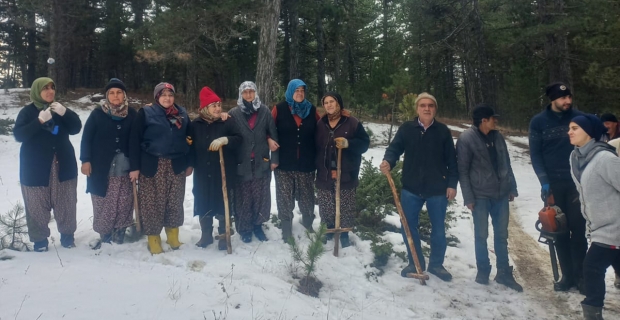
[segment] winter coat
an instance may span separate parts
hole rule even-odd
[[[69,139],[69,135],[74,135],[80,132],[82,125],[80,118],[75,112],[67,108],[64,117],[52,112],[52,118],[59,131],[55,134],[45,129],[38,119],[40,110],[32,103],[23,108],[19,113],[16,119],[13,131],[16,140],[22,143],[20,149],[20,184],[29,187],[48,187],[52,163],[55,154],[59,165],[59,181],[61,182],[77,178],[77,164],[74,149]]]
[[[581,148],[576,148],[570,158],[571,175],[579,193],[582,213],[587,222],[588,233],[592,242],[612,246],[620,247],[620,216],[617,211],[620,204],[620,160],[610,145],[592,140]],[[583,158],[579,161],[575,158],[579,155]],[[581,178],[578,177],[577,171],[581,172]],[[579,162],[581,164],[580,168],[576,168]]]
[[[141,174],[147,177],[154,177],[157,171],[159,158],[164,158],[171,159],[174,173],[179,174],[187,169],[187,154],[189,151],[189,145],[186,138],[189,134],[189,118],[184,108],[180,106],[174,105],[179,109],[179,113],[183,118],[183,123],[181,129],[169,122],[161,106],[154,103],[153,105],[144,107],[138,111],[131,129],[129,149],[130,167],[130,171],[140,170]]]
[[[218,120],[210,124],[202,118],[197,118],[192,123],[190,127],[190,136],[192,140],[189,156],[189,165],[194,168],[193,175],[194,215],[200,215],[207,214],[211,216],[224,214],[224,205],[223,198],[221,169],[219,152],[209,151],[209,147],[213,140],[222,137],[228,137],[228,144],[223,146],[226,180],[226,186],[230,191],[235,185],[237,163],[236,150],[242,145],[242,139],[238,129],[231,118],[226,121]]]
[[[91,174],[87,179],[87,185],[86,192],[102,197],[106,197],[110,167],[113,160],[116,155],[121,153],[128,157],[129,153],[129,141],[131,126],[136,116],[137,112],[132,108],[128,108],[127,116],[121,120],[115,120],[103,111],[101,107],[97,107],[92,111],[85,124],[81,144],[80,159],[82,163],[90,162],[91,166]]]
[[[309,172],[313,172],[316,170],[314,161],[316,157],[315,148],[315,136],[317,125],[318,115],[314,106],[311,107],[309,114],[306,118],[302,119],[298,116],[291,113],[291,109],[287,102],[285,101],[278,104],[273,108],[272,113],[278,133],[279,143],[280,147],[277,151],[272,153],[272,162],[278,164],[278,170]],[[300,126],[296,123],[300,120]]]
[[[510,159],[504,138],[499,132],[494,130],[489,132],[489,138],[494,144],[497,157],[497,172],[492,163],[490,154],[485,141],[481,135],[483,134],[477,127],[473,126],[461,134],[456,144],[459,179],[465,205],[475,203],[475,199],[483,198],[492,199],[503,199],[511,195],[518,196],[516,181],[510,163]]]
[[[583,114],[582,112],[572,109],[565,112],[559,118],[551,109],[551,105],[548,105],[546,109],[532,118],[529,130],[529,146],[532,165],[537,176],[541,184],[547,184],[551,182],[563,183],[561,182],[571,181],[569,158],[573,148],[571,144],[567,133],[569,124],[574,117]]]
[[[242,141],[241,146],[238,150],[238,162],[236,171],[239,181],[249,181],[258,178],[267,177],[271,175],[270,162],[270,152],[267,139],[269,137],[278,142],[278,136],[274,121],[269,110],[265,105],[261,105],[256,114],[256,121],[254,129],[250,129],[246,116],[238,106],[228,111],[240,132],[242,137]],[[252,152],[254,155],[254,176],[252,173]]]
[[[401,155],[405,154],[401,181],[404,189],[423,198],[441,195],[445,195],[448,187],[456,189],[459,177],[454,142],[450,131],[446,125],[435,120],[431,126],[425,131],[416,118],[412,121],[408,121],[400,126],[393,140],[385,152],[384,158],[393,169]]]
[[[334,180],[331,175],[331,171],[337,169],[336,165],[337,161],[337,150],[334,138],[343,137],[347,139],[349,144],[348,148],[342,149],[341,168],[341,189],[353,189],[357,187],[359,183],[359,173],[361,164],[362,154],[368,150],[370,143],[370,138],[360,122],[356,118],[352,117],[342,116],[335,127],[331,128],[326,114],[317,122],[316,139],[316,160],[317,174],[315,184],[318,189],[332,189]]]

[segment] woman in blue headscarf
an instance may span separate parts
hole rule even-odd
[[[271,112],[276,125],[279,139],[279,151],[272,153],[272,163],[278,166],[275,171],[277,208],[282,228],[282,238],[286,241],[292,234],[292,220],[294,216],[293,211],[296,199],[302,215],[301,223],[308,230],[312,230],[312,225],[315,217],[314,212],[315,197],[314,192],[315,167],[314,160],[316,154],[315,147],[315,135],[317,122],[320,118],[315,108],[306,98],[306,85],[302,80],[294,79],[289,82],[285,96],[285,100],[275,105]]]

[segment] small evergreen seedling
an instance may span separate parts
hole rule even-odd
[[[5,248],[20,251],[30,251],[24,240],[24,237],[28,234],[26,218],[24,208],[22,204],[18,202],[12,209],[0,217],[0,250]]]
[[[310,233],[307,229],[305,233],[310,243],[304,254],[296,242],[294,237],[290,237],[288,241],[293,258],[295,262],[301,263],[304,267],[305,274],[299,285],[298,290],[302,293],[317,297],[319,289],[323,284],[313,276],[316,266],[318,260],[325,252],[324,246],[322,241],[325,236],[327,228],[325,224],[321,224],[320,228],[314,233]]]

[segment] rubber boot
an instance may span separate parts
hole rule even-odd
[[[410,264],[401,270],[401,276],[406,278],[408,273],[416,273],[416,268],[414,264]]]
[[[351,243],[349,237],[349,233],[347,232],[345,232],[340,234],[340,243],[342,248],[345,248],[351,246]]]
[[[582,303],[581,305],[583,310],[584,320],[603,320],[602,313],[602,307],[596,307],[588,305]]]
[[[315,231],[313,228],[314,215],[309,215],[311,216],[306,215],[302,215],[302,219],[301,223],[304,227],[309,233],[314,233]]]
[[[180,247],[183,243],[180,242],[178,238],[179,232],[179,228],[171,228],[165,227],[165,232],[167,236],[167,238],[166,243],[170,245],[173,250],[176,250],[180,248]]]
[[[163,250],[161,246],[161,239],[160,235],[148,235],[148,248],[151,254],[158,254],[163,253]]]
[[[620,289],[620,275],[617,273],[615,273],[615,277],[614,286],[618,289]]]
[[[218,228],[219,239],[218,242],[218,250],[224,251],[227,250],[226,233],[226,229],[225,225],[221,219]],[[231,230],[231,234],[232,236],[233,231],[232,227]]]
[[[287,243],[289,238],[292,237],[292,221],[290,220],[282,220],[281,222],[282,234],[282,238],[285,243]]]
[[[491,265],[484,267],[478,267],[477,276],[476,274],[475,282],[480,284],[487,285],[489,284],[489,277],[491,270]]]
[[[205,248],[214,242],[213,235],[213,220],[208,217],[204,216],[199,218],[199,222],[201,227],[201,232],[202,232],[200,240],[196,243],[196,246],[201,248]]]
[[[74,235],[72,234],[61,234],[61,238],[60,241],[62,246],[66,248],[74,248],[75,246],[74,239]]]
[[[262,228],[262,225],[255,225],[253,230],[254,234],[259,241],[263,242],[268,240]]]
[[[121,227],[123,228],[118,228],[113,231],[111,240],[115,243],[118,244],[123,244],[124,242],[126,231],[127,228],[125,227]]]
[[[495,279],[496,282],[514,290],[518,292],[522,292],[523,290],[522,286],[515,281],[513,274],[513,268],[514,267],[510,266],[509,267],[498,270]]]
[[[48,247],[49,243],[47,239],[45,239],[43,240],[34,242],[34,245],[33,250],[36,252],[44,252],[48,251]]]
[[[111,234],[100,234],[100,238],[92,248],[93,250],[97,250],[100,249],[103,243],[111,243],[112,237],[113,237],[113,233],[109,233]]]

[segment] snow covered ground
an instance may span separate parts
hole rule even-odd
[[[61,248],[55,223],[49,223],[55,243],[47,253],[5,252],[0,255],[13,258],[0,262],[0,319],[427,319],[578,319],[578,293],[550,293],[561,301],[550,309],[541,293],[526,286],[524,293],[518,293],[492,282],[488,287],[474,283],[476,273],[473,238],[473,224],[459,194],[458,203],[449,209],[455,212],[457,219],[449,232],[460,239],[458,247],[448,247],[445,266],[455,276],[452,282],[446,283],[431,275],[426,287],[415,280],[401,278],[400,271],[405,265],[400,258],[391,257],[384,275],[369,281],[364,274],[375,269],[369,266],[373,259],[370,243],[352,235],[355,245],[341,250],[339,259],[331,255],[332,241],[327,244],[328,252],[320,259],[316,275],[325,285],[316,299],[295,291],[296,280],[291,276],[291,269],[295,268],[287,245],[280,238],[280,230],[267,222],[269,242],[243,244],[237,235],[233,236],[233,255],[228,255],[212,245],[205,250],[193,246],[200,236],[200,227],[193,214],[192,178],[186,180],[185,223],[180,232],[181,249],[154,256],[147,251],[145,239],[121,245],[105,245],[99,250],[91,250],[88,244],[99,237],[92,229],[92,209],[90,196],[84,192],[86,179],[80,174],[78,181],[78,228],[76,234],[77,249]],[[539,238],[533,227],[537,212],[540,208],[539,185],[523,149],[509,145],[521,196],[511,205],[512,213],[531,237]],[[19,183],[19,145],[12,136],[0,136],[0,214],[5,213],[22,199]],[[0,92],[0,104],[11,105],[0,112],[0,118],[15,118],[19,109],[15,91]],[[400,234],[387,232],[384,238],[393,243],[396,251],[405,251]],[[378,165],[385,150],[384,145],[370,149],[365,155]],[[390,125],[367,123],[377,137],[382,137]],[[303,232],[298,211],[292,232],[301,236]],[[608,301],[619,301],[617,290],[608,285]],[[93,107],[86,109],[75,108],[84,123]],[[70,138],[78,155],[81,133]],[[272,213],[276,213],[274,183],[272,179]],[[398,224],[398,218],[388,217],[391,222]],[[488,241],[492,256],[492,241]],[[302,247],[308,243],[301,238]],[[608,284],[614,282],[610,274]],[[67,105],[80,105],[75,101]],[[616,303],[614,312],[620,311]]]

